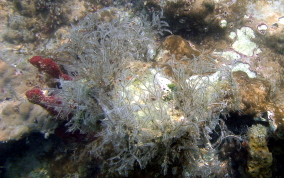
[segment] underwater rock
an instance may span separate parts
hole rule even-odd
[[[44,111],[41,107],[30,103],[25,100],[25,96],[22,94],[30,88],[26,85],[26,81],[35,74],[24,71],[20,71],[14,67],[5,63],[2,61],[0,61],[0,85],[2,92],[0,96],[0,112],[1,110],[0,119],[0,141],[18,140],[30,133],[33,132],[49,133],[50,132],[57,127],[57,122],[51,119],[48,113]]]
[[[176,57],[178,59],[185,56],[192,59],[195,56],[199,56],[200,54],[201,53],[197,50],[193,48],[192,44],[190,44],[190,42],[184,39],[180,36],[176,35],[171,35],[167,37],[166,38],[162,44],[163,48],[164,49],[169,51],[173,56],[173,53]]]
[[[268,83],[266,81],[255,78],[249,78],[249,77],[245,72],[241,71],[235,71],[237,72],[233,72],[233,77],[236,83],[238,91],[238,99],[240,103],[240,109],[246,114],[251,114],[259,112],[265,112],[266,110],[266,106],[269,102],[270,87]]]
[[[266,127],[260,124],[258,124],[252,126],[249,131],[248,139],[249,143],[249,156],[247,166],[247,171],[250,176],[256,178],[268,178],[272,177],[272,172],[271,168],[273,159],[272,154],[269,150],[267,146],[268,132]]]

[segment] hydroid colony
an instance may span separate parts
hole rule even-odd
[[[209,177],[217,173],[221,166],[216,154],[215,147],[211,145],[211,134],[218,124],[220,116],[228,108],[232,109],[236,106],[235,93],[229,68],[223,67],[219,68],[212,57],[195,52],[187,57],[177,57],[173,54],[168,61],[161,63],[158,58],[162,54],[157,53],[157,46],[155,40],[159,35],[171,32],[166,29],[167,23],[161,20],[162,14],[155,13],[150,17],[146,16],[139,17],[109,9],[105,9],[89,15],[77,25],[73,25],[70,43],[66,44],[61,50],[69,64],[65,66],[69,76],[73,76],[71,80],[60,79],[60,87],[56,89],[50,89],[50,94],[60,99],[60,105],[55,105],[48,103],[49,107],[56,109],[60,118],[67,118],[69,131],[79,130],[90,133],[97,131],[97,140],[92,143],[91,153],[105,160],[110,170],[127,176],[129,171],[137,164],[142,170],[156,158],[165,176],[168,172],[175,174],[178,168],[170,165],[182,162],[184,175]],[[179,36],[174,36],[166,41],[170,42]],[[207,166],[204,162],[210,162],[211,166]]]

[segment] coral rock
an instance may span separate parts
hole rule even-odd
[[[254,125],[250,128],[249,135],[249,158],[247,166],[247,171],[251,177],[268,178],[272,176],[271,170],[272,160],[273,162],[272,153],[269,152],[269,150],[267,146],[267,129],[264,125],[256,124],[258,125]]]
[[[192,58],[195,56],[199,56],[200,54],[200,52],[196,50],[191,46],[189,42],[184,39],[180,36],[176,35],[171,35],[167,37],[163,43],[164,49],[168,50],[172,54],[176,55],[179,58],[185,56],[189,57],[187,58]]]
[[[269,96],[270,88],[269,84],[265,81],[255,78],[249,78],[247,74],[246,73],[241,71],[236,71],[238,72],[233,72],[233,78],[235,79],[238,89],[238,93],[240,100],[240,108],[247,114],[253,114],[256,112],[265,112],[268,104],[269,104],[269,99],[268,101]]]

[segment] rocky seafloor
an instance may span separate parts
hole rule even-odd
[[[261,178],[284,177],[284,95],[283,90],[284,62],[284,0],[256,0],[252,1],[238,0],[97,0],[1,0],[0,5],[0,88],[0,178],[52,178],[153,177],[170,177],[217,178],[228,177]]]

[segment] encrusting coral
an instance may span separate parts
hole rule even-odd
[[[24,98],[24,94],[29,88],[26,84],[28,79],[35,76],[33,70],[30,71],[18,69],[0,60],[0,86],[2,91],[0,97],[1,104],[0,105],[0,116],[1,120],[0,129],[1,129],[0,136],[0,141],[4,142],[12,140],[18,140],[22,138],[32,132],[40,132],[44,134],[46,133],[49,134],[57,127],[58,123],[52,119],[52,117],[43,109],[39,106],[31,103]]]

